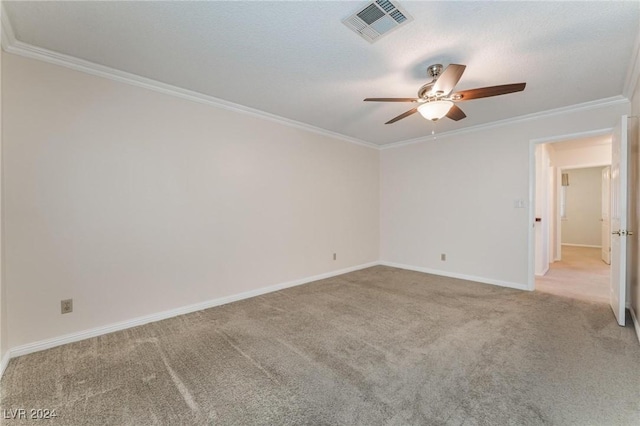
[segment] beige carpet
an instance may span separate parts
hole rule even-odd
[[[1,383],[2,409],[31,408],[56,409],[59,418],[31,424],[98,425],[205,425],[503,425],[614,425],[637,424],[640,419],[640,348],[632,327],[618,328],[609,307],[540,293],[531,293],[379,266],[275,293],[59,347],[12,360]],[[3,425],[26,424],[22,421],[4,420]]]
[[[551,264],[548,273],[541,277],[536,277],[535,287],[537,291],[588,301],[609,303],[610,281],[610,266],[601,260],[601,248],[581,247],[562,245],[562,260]]]

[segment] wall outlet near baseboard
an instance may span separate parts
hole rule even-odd
[[[440,257],[441,262],[442,261],[446,261],[446,254],[444,253],[442,253]]]
[[[66,299],[61,301],[61,314],[65,314],[70,313],[73,311],[73,299]]]

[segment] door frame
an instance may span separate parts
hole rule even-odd
[[[536,182],[536,161],[535,150],[536,146],[541,144],[563,142],[576,139],[608,135],[613,132],[613,127],[601,129],[574,133],[549,137],[532,139],[529,140],[529,183],[528,206],[527,236],[528,254],[528,277],[527,290],[531,291],[535,290],[535,214]],[[594,164],[592,167],[600,166],[600,164]],[[590,167],[590,165],[580,166],[583,167]]]
[[[609,225],[605,228],[605,216],[603,213],[601,220],[601,246],[602,244],[601,253],[601,258],[606,264],[610,265],[611,261],[611,186],[611,166],[602,169],[601,187],[602,195],[602,210],[604,210],[606,199],[606,219]],[[607,260],[606,261],[603,255],[606,251],[607,255]],[[605,171],[607,172],[605,179]],[[608,241],[608,245],[604,243]],[[606,192],[606,197],[604,196]]]

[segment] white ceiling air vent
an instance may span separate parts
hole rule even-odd
[[[390,32],[395,29],[412,21],[413,19],[406,11],[390,1],[386,0],[376,0],[370,3],[360,10],[342,21],[348,27],[357,33],[371,43],[377,41],[381,36]]]

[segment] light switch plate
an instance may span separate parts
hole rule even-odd
[[[526,203],[524,199],[517,199],[515,200],[514,201],[514,208],[524,208],[526,207]]]

